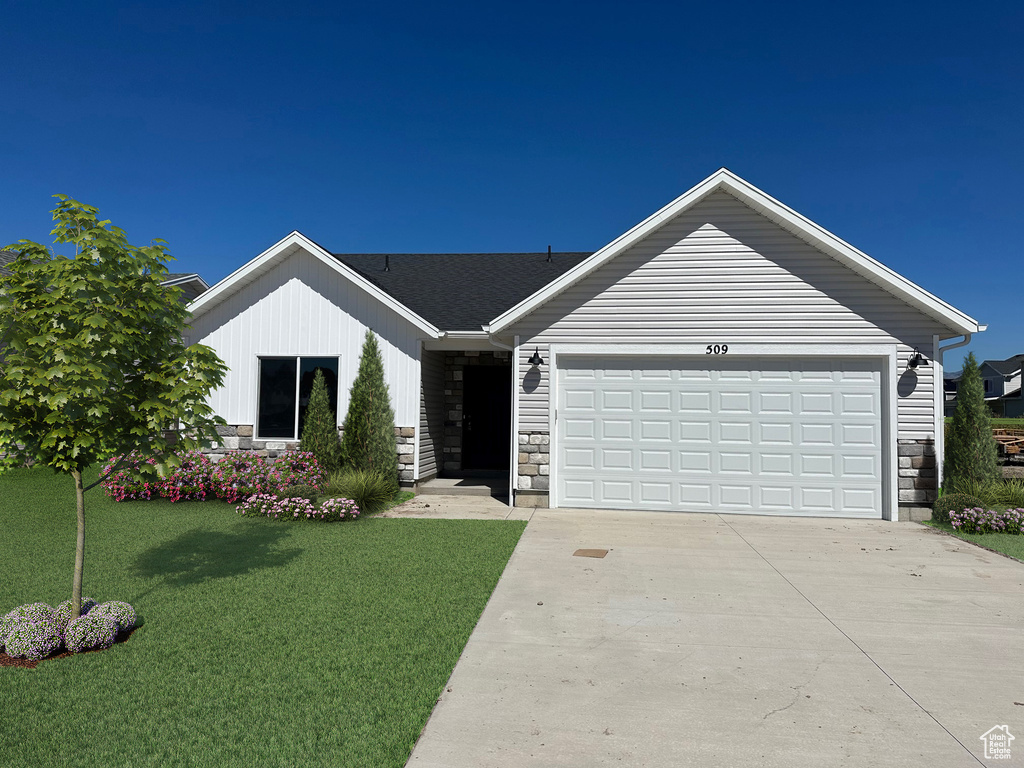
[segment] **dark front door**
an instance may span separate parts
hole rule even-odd
[[[508,470],[510,455],[511,385],[511,368],[504,366],[464,366],[463,371],[463,389],[462,468],[469,470]]]

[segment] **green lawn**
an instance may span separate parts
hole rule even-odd
[[[965,541],[999,552],[1024,562],[1024,535],[1013,535],[1004,533],[970,534],[957,532],[950,524],[928,521],[925,524],[950,534]]]
[[[135,606],[144,623],[128,641],[107,651],[42,662],[36,669],[0,668],[0,766],[54,766],[403,766],[524,528],[524,522],[378,519],[332,524],[241,519],[223,502],[112,502],[97,488],[87,494],[85,594],[99,600],[124,599]],[[20,470],[0,477],[0,613],[30,601],[57,603],[70,596],[75,532],[72,482],[42,471]]]

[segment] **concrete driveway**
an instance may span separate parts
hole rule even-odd
[[[598,511],[539,510],[535,513],[408,763],[414,767],[639,766],[960,766],[1024,765],[1024,565],[909,523]],[[985,760],[982,735],[998,724],[1015,736],[1009,760]],[[608,548],[604,559],[572,556],[577,548]]]

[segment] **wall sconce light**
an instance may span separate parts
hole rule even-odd
[[[539,354],[539,348],[535,348],[535,352],[527,362],[532,366],[539,366],[544,364],[544,361]]]
[[[915,348],[914,352],[908,360],[908,367],[911,369],[915,369],[921,365],[927,366],[929,361],[920,353],[919,349]]]

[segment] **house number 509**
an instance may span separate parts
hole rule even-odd
[[[728,344],[709,344],[706,348],[706,354],[726,354],[728,351]]]

